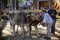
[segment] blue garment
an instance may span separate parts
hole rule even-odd
[[[53,24],[53,20],[49,14],[47,13],[45,13],[44,16],[43,23],[49,23]]]
[[[51,28],[51,33],[55,33],[55,29],[56,19],[54,19],[53,24]]]
[[[54,9],[50,9],[49,8],[48,13],[52,18],[53,20],[53,24],[51,28],[51,33],[55,33],[55,27],[56,19],[57,11]],[[51,15],[54,13],[54,16]]]
[[[49,8],[48,13],[52,18],[53,19],[55,19],[57,14],[57,11],[54,9],[50,9]],[[52,15],[54,11],[54,16],[52,16]]]

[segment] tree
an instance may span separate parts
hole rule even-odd
[[[7,6],[8,1],[6,0],[2,0],[2,3],[4,7],[5,9]]]
[[[16,9],[18,9],[18,3],[22,3],[26,1],[24,0],[16,0]]]
[[[34,9],[38,9],[38,0],[33,0],[33,3]]]

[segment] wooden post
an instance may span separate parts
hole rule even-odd
[[[52,3],[53,5],[53,0],[48,0],[49,2],[49,9]]]
[[[2,4],[2,0],[0,0],[0,22],[1,20],[1,16]]]
[[[48,0],[49,4],[49,9],[50,7],[50,0]]]
[[[16,9],[18,9],[18,0],[16,0]]]
[[[12,4],[14,10],[15,8],[15,0],[12,0]]]
[[[34,9],[38,9],[38,2],[39,4],[38,0],[33,0],[33,5]]]

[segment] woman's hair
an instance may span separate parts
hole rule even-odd
[[[41,10],[41,12],[46,12],[46,10]]]

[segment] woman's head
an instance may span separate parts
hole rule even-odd
[[[41,11],[40,16],[43,16],[44,15],[44,11]]]
[[[54,9],[54,4],[50,4],[50,9]]]

